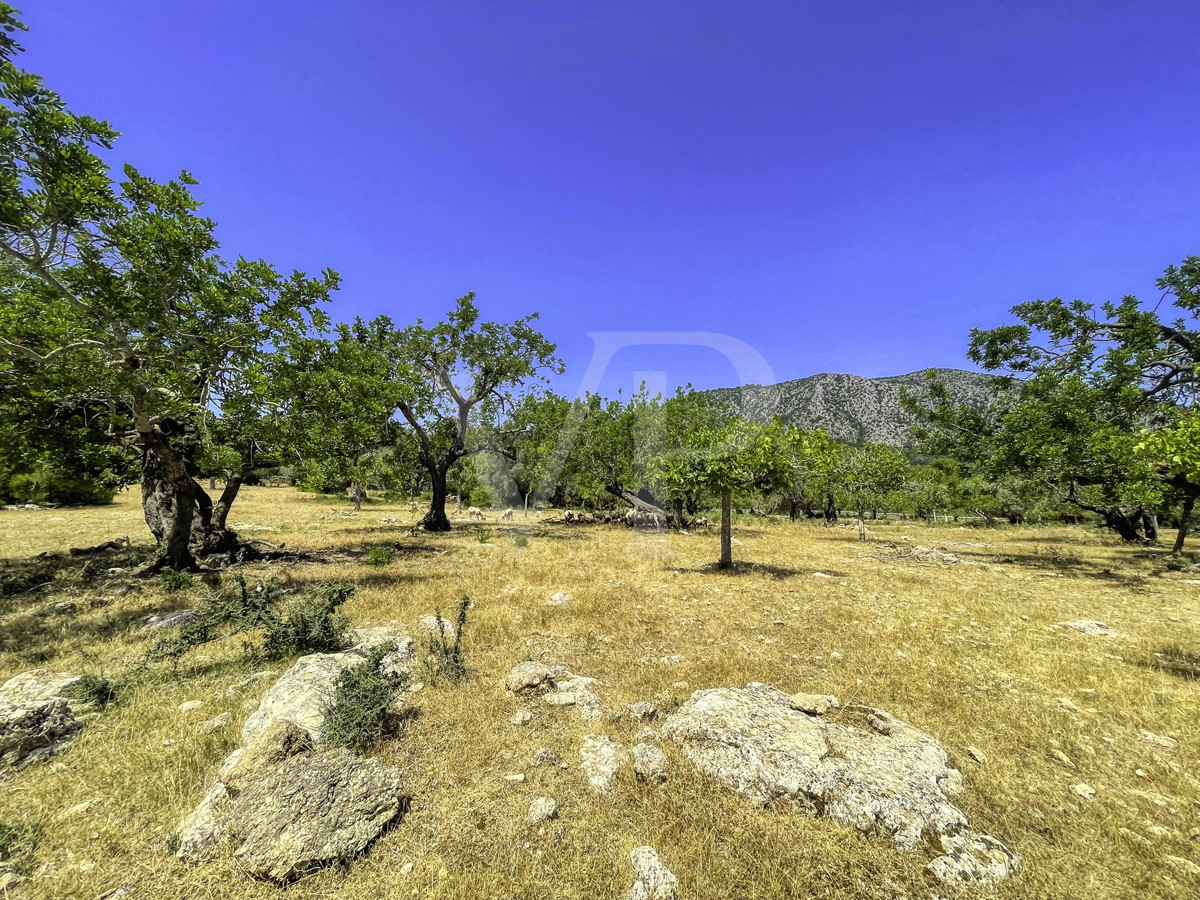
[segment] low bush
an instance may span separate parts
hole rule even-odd
[[[89,674],[85,674],[66,690],[65,694],[68,698],[96,704],[97,706],[104,707],[116,700],[118,693],[118,686],[113,682],[100,676]]]
[[[467,620],[467,614],[470,603],[469,597],[464,595],[459,602],[453,639],[448,641],[440,609],[435,614],[438,624],[438,632],[430,638],[427,655],[423,661],[426,680],[435,685],[440,678],[444,677],[453,682],[459,682],[468,674],[461,643]]]
[[[21,877],[27,877],[33,872],[34,856],[44,827],[39,823],[30,823],[12,824],[0,821],[0,863],[4,863],[9,870]]]
[[[334,583],[318,585],[313,592],[291,604],[282,617],[267,623],[262,650],[267,656],[278,657],[318,652],[329,652],[345,649],[351,641],[350,620],[336,610],[353,595],[354,585]]]
[[[360,753],[380,742],[388,733],[390,723],[389,706],[408,681],[408,673],[386,674],[380,671],[380,664],[386,656],[397,649],[396,643],[389,641],[373,649],[368,659],[361,664],[347,668],[339,674],[333,697],[323,710],[324,721],[322,735],[324,743],[333,747],[344,747]]]
[[[195,579],[188,573],[175,571],[170,569],[166,569],[160,573],[158,581],[161,588],[167,592],[176,592],[192,588],[195,584]]]
[[[369,549],[366,559],[367,563],[374,567],[382,567],[388,565],[392,560],[392,549],[381,546],[376,546]]]

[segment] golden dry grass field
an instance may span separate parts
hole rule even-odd
[[[925,874],[925,856],[900,854],[889,841],[783,809],[758,807],[694,773],[678,749],[666,743],[672,773],[666,785],[640,785],[626,766],[611,797],[592,793],[579,772],[579,747],[586,734],[605,733],[629,747],[640,726],[626,721],[581,722],[578,713],[531,703],[532,723],[517,727],[502,678],[525,658],[555,660],[596,679],[608,709],[666,692],[679,702],[698,689],[759,681],[883,708],[938,738],[965,779],[960,804],[977,828],[1003,840],[1025,860],[1017,878],[969,896],[1106,900],[1200,897],[1200,882],[1165,861],[1169,855],[1200,864],[1200,683],[1154,666],[1154,652],[1170,645],[1200,653],[1200,575],[1166,569],[1166,553],[1121,545],[1106,535],[1077,528],[980,530],[877,525],[864,545],[853,530],[746,518],[735,523],[735,572],[716,571],[717,534],[678,535],[609,527],[542,524],[533,517],[501,523],[492,511],[485,543],[472,524],[445,535],[410,534],[417,509],[372,503],[356,518],[334,516],[327,501],[284,489],[246,488],[231,517],[243,534],[327,554],[324,563],[251,565],[247,575],[288,581],[353,580],[359,591],[344,609],[357,625],[407,624],[468,594],[474,601],[464,642],[471,677],[461,684],[440,683],[417,694],[405,732],[377,752],[404,771],[413,807],[364,857],[280,889],[241,877],[232,861],[187,866],[169,854],[168,836],[201,797],[270,680],[228,698],[225,691],[264,663],[247,660],[242,637],[198,649],[179,664],[154,663],[127,696],[96,717],[67,751],[0,784],[0,822],[41,826],[30,877],[12,896],[91,899],[127,883],[148,898],[617,898],[633,883],[629,849],[649,843],[678,877],[683,899],[958,897]],[[194,604],[206,587],[167,594],[151,579],[106,606],[90,605],[129,578],[63,579],[46,591],[0,600],[0,679],[38,666],[114,676],[135,665],[153,639],[137,630],[144,616]],[[126,493],[107,509],[0,511],[0,557],[14,559],[125,535],[146,541],[137,495]],[[559,800],[559,820],[535,830],[525,822],[530,798],[539,793]],[[901,555],[914,545],[946,549],[962,559],[958,565],[923,564]],[[1116,638],[1086,637],[1055,622],[1100,619],[1120,632]],[[75,616],[36,617],[35,610],[61,598],[78,603]],[[541,746],[571,763],[566,771],[528,765]],[[374,544],[396,547],[391,564],[373,569],[363,556]],[[201,723],[228,710],[231,725],[207,735]],[[1096,789],[1089,803],[1068,789],[1083,781]],[[568,606],[546,604],[556,590],[571,593]],[[189,699],[203,702],[193,713],[178,710]]]

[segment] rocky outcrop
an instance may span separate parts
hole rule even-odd
[[[84,704],[63,696],[80,676],[38,669],[16,675],[0,686],[0,770],[19,768],[47,758],[64,750],[80,731],[82,725],[77,716]]]
[[[265,695],[242,729],[243,745],[230,754],[200,804],[177,828],[177,857],[189,861],[207,858],[227,841],[244,871],[252,876],[284,883],[327,864],[359,855],[407,806],[400,771],[373,759],[363,759],[346,750],[320,748],[324,708],[332,696],[338,675],[347,667],[365,662],[372,647],[391,639],[401,648],[385,657],[379,667],[404,666],[411,640],[400,634],[360,634],[363,642],[347,652],[305,656],[296,662]]]
[[[595,689],[596,679],[574,674],[565,665],[549,665],[533,661],[525,661],[514,666],[507,675],[505,681],[506,691],[518,697],[540,697],[545,704],[552,706],[579,708],[583,721],[594,721],[602,717],[604,710],[602,701]]]
[[[1074,630],[1089,636],[1094,636],[1115,637],[1118,633],[1105,623],[1093,620],[1077,620],[1056,623],[1057,625]]]
[[[743,689],[728,688],[698,691],[664,723],[663,735],[680,744],[689,761],[700,771],[761,804],[785,802],[817,815],[824,815],[865,833],[886,835],[903,851],[927,848],[942,855],[931,864],[931,871],[944,879],[995,882],[1017,871],[1018,858],[997,840],[971,831],[966,815],[951,800],[962,791],[962,774],[949,766],[944,749],[929,735],[879,709],[850,705],[835,717],[812,715],[794,708],[788,693],[755,682]]]

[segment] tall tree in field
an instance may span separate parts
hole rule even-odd
[[[856,510],[859,539],[866,540],[865,509],[871,506],[878,506],[884,496],[902,486],[909,467],[906,457],[897,449],[883,445],[869,443],[860,448],[851,448],[840,456],[835,471],[835,477],[839,491],[847,506]]]
[[[1096,514],[1126,541],[1152,541],[1157,535],[1154,512],[1165,501],[1183,506],[1200,495],[1200,486],[1179,475],[1166,460],[1154,460],[1139,450],[1144,429],[1167,428],[1196,401],[1200,360],[1200,257],[1193,256],[1167,269],[1157,283],[1163,298],[1150,310],[1132,296],[1100,305],[1058,298],[1022,303],[1012,309],[1017,323],[972,332],[969,358],[1000,376],[995,383],[995,406],[985,412],[957,408],[940,392],[923,410],[925,447],[946,450],[987,475],[1013,474],[1044,484],[1066,502]]]
[[[720,553],[719,568],[732,567],[732,498],[734,494],[747,491],[774,492],[787,485],[792,473],[783,450],[786,439],[784,426],[777,420],[766,426],[733,419],[713,429],[694,433],[690,446],[666,453],[654,460],[655,477],[680,492],[699,490],[710,491],[720,496],[721,508]]]
[[[399,333],[398,355],[404,390],[396,406],[416,437],[418,459],[429,473],[432,490],[431,507],[420,524],[428,531],[447,531],[451,527],[445,511],[448,471],[458,460],[492,446],[489,432],[502,414],[511,410],[522,394],[551,373],[562,374],[562,362],[554,355],[556,347],[534,328],[536,313],[507,324],[481,321],[472,293],[458,299],[454,310],[441,322],[429,327],[419,321]],[[481,427],[476,440],[469,439],[473,415]]]
[[[790,469],[790,476],[780,493],[781,498],[788,504],[790,520],[795,521],[798,511],[802,510],[809,516],[814,515],[814,504],[821,503],[826,512],[834,506],[832,517],[836,520],[834,473],[841,456],[848,448],[834,441],[823,427],[810,432],[792,426],[787,429],[780,449]]]
[[[123,180],[115,184],[100,153],[110,148],[117,133],[104,122],[72,113],[55,92],[14,64],[13,31],[22,27],[10,6],[0,5],[0,257],[0,381],[34,384],[63,404],[83,404],[105,411],[108,432],[142,452],[143,500],[147,521],[161,545],[158,565],[181,569],[195,566],[190,544],[202,494],[188,456],[203,418],[246,386],[238,375],[269,349],[282,331],[308,328],[337,279],[331,271],[318,279],[280,275],[269,264],[241,259],[230,265],[217,256],[213,221],[202,217],[189,189],[195,182],[187,173],[161,184],[126,165]]]

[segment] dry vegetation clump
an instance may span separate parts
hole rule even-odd
[[[244,578],[284,586],[299,595],[320,582],[353,582],[358,590],[338,608],[358,627],[413,623],[467,595],[474,601],[459,648],[468,676],[438,679],[407,695],[405,728],[368,751],[403,769],[413,804],[406,817],[361,859],[293,884],[288,897],[620,898],[632,883],[629,850],[650,844],[678,877],[683,898],[953,897],[955,891],[930,881],[920,856],[901,855],[888,842],[782,808],[761,809],[696,774],[668,741],[670,776],[666,784],[643,784],[623,768],[611,797],[593,793],[578,771],[583,737],[602,733],[629,747],[643,725],[626,716],[584,723],[578,712],[511,698],[502,684],[510,667],[525,659],[557,662],[592,678],[608,710],[656,697],[666,713],[697,689],[761,682],[883,708],[938,738],[965,779],[959,803],[977,828],[1003,840],[1025,859],[1022,873],[987,894],[999,898],[1181,898],[1200,888],[1170,857],[1200,863],[1200,700],[1189,650],[1200,646],[1200,587],[1156,553],[1130,549],[1099,533],[1073,529],[972,530],[876,525],[864,546],[852,530],[738,519],[739,565],[730,573],[715,569],[718,537],[607,527],[543,526],[518,514],[511,528],[491,513],[486,544],[469,531],[410,535],[407,507],[378,505],[358,517],[330,516],[325,505],[288,489],[247,489],[238,515],[273,542],[312,552],[322,563],[248,565]],[[188,867],[168,854],[168,835],[198,801],[262,694],[289,662],[248,655],[241,636],[228,636],[123,681],[162,633],[140,631],[144,617],[198,605],[212,586],[200,583],[173,593],[120,574],[75,581],[60,572],[52,583],[7,602],[0,615],[0,678],[39,666],[113,679],[121,688],[64,755],[15,774],[0,792],[0,824],[23,837],[12,843],[32,878],[18,889],[25,898],[93,897],[126,883],[155,898],[277,896],[275,888],[240,877],[232,859]],[[6,512],[0,516],[0,556],[17,559],[137,531],[138,497],[125,494],[109,509]],[[541,794],[558,800],[559,817],[535,828],[526,824],[530,799]],[[1103,620],[1118,637],[1087,637],[1057,622]],[[957,558],[920,565],[893,549],[910,544]],[[570,768],[530,765],[542,747],[555,752]],[[38,615],[57,601],[76,604],[73,614]],[[389,547],[388,565],[371,565],[368,550]],[[226,711],[231,724],[207,732],[201,725]],[[1090,802],[1071,792],[1080,783],[1095,788]],[[519,707],[533,718],[515,725]]]

